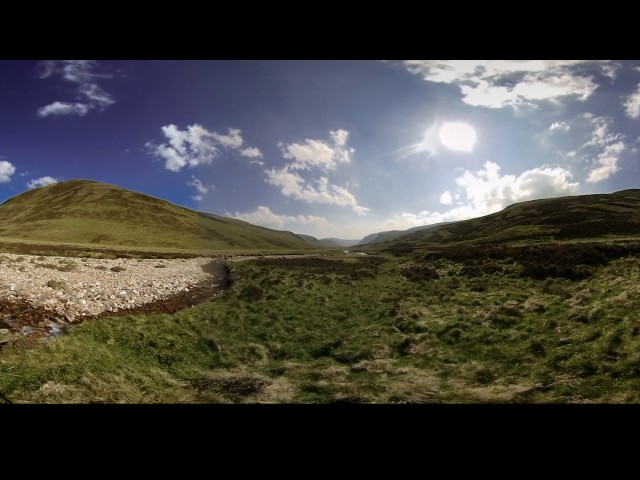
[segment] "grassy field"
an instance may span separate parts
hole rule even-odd
[[[103,319],[73,327],[68,335],[41,343],[21,341],[0,350],[0,392],[11,402],[80,403],[104,402],[115,403],[373,402],[394,403],[537,403],[594,402],[637,403],[640,399],[640,326],[636,318],[640,305],[640,257],[625,247],[579,244],[572,246],[520,249],[464,257],[462,251],[433,255],[259,259],[232,264],[233,285],[229,291],[207,302],[174,314]]]
[[[225,257],[248,255],[258,256],[263,255],[299,255],[330,252],[332,249],[324,248],[283,249],[273,248],[237,248],[215,249],[182,249],[155,247],[109,246],[102,246],[93,244],[46,242],[2,238],[0,242],[0,252],[19,254],[54,256],[64,256],[78,258],[104,258],[108,259],[123,258],[190,258],[206,256]]]

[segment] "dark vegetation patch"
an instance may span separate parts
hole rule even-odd
[[[58,245],[26,244],[9,242],[5,243],[0,242],[0,250],[7,253],[31,255],[62,256],[80,258],[107,258],[111,259],[120,258],[170,259],[196,258],[202,255],[197,253],[175,252],[166,252],[156,251],[152,249],[142,251],[121,249],[116,249],[67,245]],[[44,261],[46,257],[40,257],[40,261]]]
[[[259,285],[254,284],[250,284],[243,287],[239,294],[239,298],[246,301],[253,302],[260,301],[263,297],[264,293],[262,289]]]
[[[412,266],[405,267],[402,271],[402,275],[409,280],[413,282],[422,282],[430,280],[439,279],[440,277],[437,271],[433,268],[429,266],[423,265],[410,265]]]
[[[519,276],[540,280],[548,278],[563,278],[571,280],[582,280],[592,276],[596,268],[602,267],[612,260],[627,256],[640,254],[640,243],[630,243],[608,244],[591,242],[589,243],[528,245],[522,246],[451,246],[427,252],[415,252],[412,256],[415,260],[427,264],[442,259],[446,259],[463,264],[458,275],[475,278],[496,273],[510,273],[515,265],[519,266]],[[415,272],[420,271],[420,267],[414,267]]]
[[[65,288],[67,284],[63,281],[54,280],[50,280],[47,282],[47,286],[55,290],[61,290]]]
[[[334,275],[348,278],[355,280],[363,278],[373,278],[380,273],[381,265],[385,263],[385,258],[369,255],[371,256],[357,257],[348,260],[337,260],[319,257],[281,258],[267,258],[257,259],[253,261],[256,266],[263,267],[271,267],[288,270],[289,269],[299,271],[304,279],[308,279],[315,275]]]
[[[76,270],[77,265],[74,261],[69,259],[64,259],[66,260],[61,261],[57,264],[49,263],[36,263],[35,266],[37,268],[43,268],[61,271],[64,272],[70,272]]]
[[[212,375],[205,376],[194,381],[196,388],[201,391],[213,391],[228,396],[233,402],[239,402],[248,396],[255,395],[262,392],[266,386],[270,385],[272,382],[268,377],[255,375],[241,374],[230,374],[218,376]]]

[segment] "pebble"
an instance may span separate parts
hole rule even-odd
[[[211,258],[201,257],[189,259],[176,259],[159,261],[155,259],[82,259],[54,256],[48,257],[44,260],[37,260],[39,256],[2,253],[0,257],[0,301],[13,302],[24,300],[34,307],[57,311],[69,322],[73,322],[78,316],[97,315],[106,311],[117,312],[122,308],[138,307],[156,300],[161,300],[179,292],[188,292],[192,286],[211,278],[210,274],[203,272],[202,267],[210,262]],[[59,262],[71,260],[76,263],[76,270],[64,271],[38,266],[44,264],[64,265]],[[51,280],[61,282],[66,286],[64,291],[56,291],[47,285]],[[123,272],[114,272],[109,269],[117,266],[124,268]],[[154,268],[162,262],[167,268]]]

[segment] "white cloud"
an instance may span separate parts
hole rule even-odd
[[[405,228],[436,223],[461,220],[485,215],[499,211],[511,204],[534,199],[572,195],[579,194],[579,184],[571,181],[572,177],[568,170],[558,167],[540,167],[525,171],[519,175],[500,175],[500,166],[493,162],[487,161],[481,170],[474,172],[466,170],[456,180],[459,192],[456,196],[465,199],[457,206],[447,211],[439,212],[425,210],[418,213],[403,213],[391,221],[398,228]],[[451,192],[446,191],[441,198],[452,200]]]
[[[571,129],[570,128],[569,124],[565,122],[553,122],[549,128],[549,131],[556,132],[567,132]]]
[[[545,61],[535,60],[519,61],[445,60],[441,61],[429,60],[413,60],[404,62],[405,67],[410,73],[422,75],[426,81],[454,84],[459,86],[466,104],[495,108],[524,105],[543,100],[557,101],[565,97],[575,97],[583,102],[596,90],[597,86],[591,77],[581,75],[572,71],[571,67],[584,63],[590,63],[599,68],[602,74],[610,76],[614,73],[609,62],[573,61]]]
[[[606,179],[613,174],[619,171],[618,161],[620,153],[622,153],[626,148],[624,143],[620,141],[606,146],[603,152],[598,155],[597,160],[597,165],[600,165],[592,170],[591,170],[587,178],[587,181],[593,183],[601,181]]]
[[[10,182],[12,175],[16,172],[15,166],[8,161],[2,160],[0,163],[0,183],[6,183]]]
[[[638,84],[636,91],[628,97],[624,103],[625,111],[627,115],[631,118],[636,119],[640,117],[640,84]]]
[[[590,183],[603,181],[620,170],[619,164],[622,154],[627,150],[632,151],[625,142],[625,135],[611,131],[614,126],[613,118],[608,116],[596,116],[588,111],[571,120],[570,124],[562,122],[552,131],[558,131],[565,123],[567,131],[571,125],[571,131],[576,133],[570,137],[573,144],[571,150],[567,151],[560,150],[558,153],[569,163],[573,166],[573,171],[577,167],[586,172],[585,180]],[[553,134],[549,130],[547,134]],[[578,135],[583,136],[581,140]]]
[[[38,109],[38,114],[40,117],[44,117],[52,115],[74,115],[83,116],[89,112],[90,108],[87,104],[62,102],[57,101]]]
[[[35,179],[31,179],[27,184],[28,189],[32,189],[41,187],[52,184],[58,183],[58,180],[50,176],[45,176]]]
[[[452,204],[453,200],[450,192],[449,191],[445,191],[440,197],[440,203],[447,205],[448,205]]]
[[[38,109],[38,115],[42,117],[64,115],[72,115],[83,116],[95,108],[102,110],[115,102],[110,95],[96,83],[97,79],[111,77],[111,75],[94,73],[99,64],[91,60],[64,60],[62,61],[45,61],[40,66],[41,70],[40,79],[46,79],[57,75],[68,83],[76,84],[76,102],[66,102],[56,101]]]
[[[284,158],[293,160],[290,165],[292,169],[305,170],[315,166],[324,171],[335,170],[339,163],[350,163],[350,155],[354,150],[346,147],[349,132],[339,129],[338,131],[329,131],[330,141],[307,139],[301,144],[295,143],[284,145],[280,144],[283,151]]]
[[[621,138],[621,134],[613,134],[609,132],[609,128],[612,123],[612,119],[609,117],[595,117],[588,117],[593,126],[593,129],[590,140],[584,144],[584,147],[592,146],[597,147],[603,147]]]
[[[101,87],[96,84],[92,83],[80,85],[79,89],[82,96],[89,100],[90,105],[99,107],[104,108],[114,103],[114,101],[108,93],[104,91]]]
[[[347,188],[332,184],[327,176],[322,175],[314,179],[312,167],[325,173],[336,170],[339,164],[351,162],[350,154],[355,150],[346,146],[349,134],[346,130],[329,131],[329,141],[306,139],[303,143],[277,144],[282,150],[284,158],[291,161],[281,169],[265,170],[266,182],[280,188],[283,195],[313,203],[323,203],[349,207],[358,215],[364,215],[369,209],[358,204],[353,194],[349,192]]]
[[[271,184],[280,187],[283,195],[287,196],[291,196],[299,199],[305,182],[303,178],[296,173],[289,171],[286,166],[284,169],[278,170],[273,169],[264,171],[267,176],[266,182]]]
[[[92,60],[50,60],[42,62],[39,66],[41,71],[39,77],[42,79],[48,78],[52,76],[57,75],[69,82],[79,84],[84,84],[92,82],[95,78],[109,78],[110,75],[94,73],[94,71],[97,66],[97,62]]]
[[[462,176],[457,178],[456,182],[463,190],[474,209],[485,214],[497,211],[513,203],[540,198],[547,198],[565,195],[578,194],[579,184],[570,182],[572,175],[568,170],[558,167],[540,167],[528,170],[517,176],[513,175],[500,175],[500,165],[489,161],[484,164],[484,169],[474,173],[466,170]]]
[[[252,157],[262,156],[258,148],[250,147],[243,150],[239,150],[243,143],[243,139],[241,135],[241,130],[230,128],[227,135],[208,130],[198,124],[189,125],[185,130],[181,130],[176,125],[172,124],[160,127],[167,142],[159,145],[149,141],[145,145],[150,154],[165,161],[165,168],[176,173],[186,166],[191,167],[209,164],[224,150],[239,151],[241,155]]]
[[[260,158],[263,156],[261,151],[257,148],[253,147],[250,147],[240,150],[240,154],[243,156],[250,158]]]
[[[201,180],[194,176],[192,176],[192,178],[188,183],[187,181],[187,185],[196,188],[197,191],[199,195],[192,197],[196,200],[201,200],[202,196],[200,195],[206,194],[209,190],[210,187],[204,185],[201,181]],[[195,198],[198,197],[200,198]]]
[[[606,63],[601,65],[602,74],[607,77],[612,81],[616,79],[618,75],[618,71],[621,65],[617,65],[613,63]]]
[[[322,228],[333,226],[323,217],[298,215],[298,216],[279,215],[272,212],[269,207],[263,206],[259,206],[254,212],[246,213],[242,213],[236,212],[235,215],[229,215],[235,218],[246,221],[250,223],[268,228],[277,229],[282,229],[289,224],[296,224],[313,225]]]
[[[196,195],[192,195],[189,197],[196,201],[202,201],[203,197],[203,196],[198,194]]]
[[[622,134],[610,132],[610,127],[614,121],[609,117],[596,117],[592,115],[584,118],[590,121],[593,127],[590,139],[581,147],[581,151],[593,151],[597,152],[591,162],[594,166],[588,175],[587,181],[593,183],[601,181],[606,179],[619,170],[618,162],[620,154],[626,149]]]
[[[219,144],[225,147],[236,149],[242,146],[243,140],[241,136],[241,132],[239,129],[229,128],[229,132],[228,135],[222,135],[215,132],[211,132],[211,137],[215,139]]]
[[[308,182],[304,179],[296,172],[290,172],[288,165],[285,168],[278,170],[273,169],[264,171],[267,176],[266,181],[271,184],[280,187],[283,195],[306,201],[310,203],[321,203],[332,204],[351,207],[354,212],[359,215],[363,215],[370,209],[358,205],[356,199],[346,188],[330,184],[328,178],[323,176],[317,179]]]

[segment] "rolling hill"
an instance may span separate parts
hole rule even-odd
[[[364,237],[357,245],[360,246],[380,243],[391,240],[416,232],[426,230],[436,229],[442,226],[450,224],[454,222],[443,222],[439,223],[414,227],[406,230],[393,230],[374,233]]]
[[[0,207],[0,241],[51,242],[65,244],[120,247],[143,249],[226,251],[230,250],[273,251],[310,249],[310,245],[301,238],[290,232],[277,231],[253,225],[240,220],[198,212],[174,205],[166,201],[115,186],[88,180],[69,180],[22,193],[4,202]]]
[[[423,248],[456,245],[486,245],[509,244],[554,241],[572,241],[584,239],[619,238],[640,235],[640,189],[631,189],[608,194],[597,194],[535,200],[514,204],[499,212],[485,216],[445,225],[435,229],[422,230],[405,235],[374,245],[375,248],[403,251],[410,251]]]

